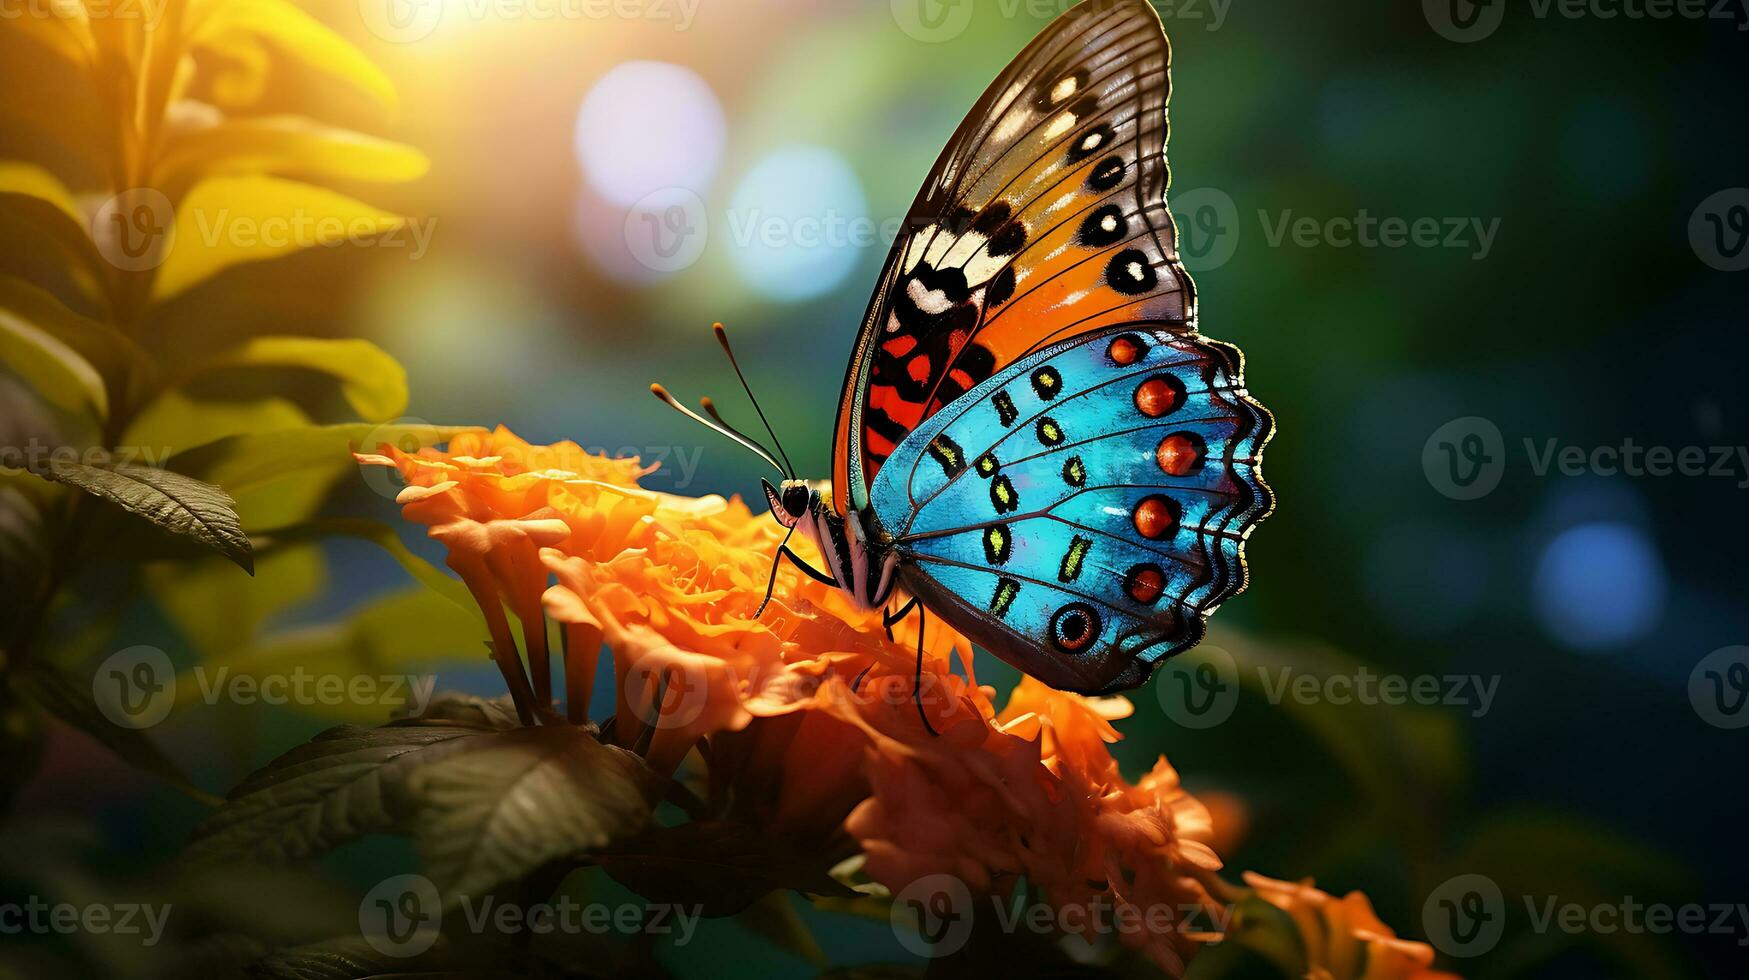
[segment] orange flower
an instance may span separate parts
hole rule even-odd
[[[1024,679],[999,711],[992,688],[977,684],[966,639],[931,617],[920,662],[916,616],[886,632],[879,611],[856,608],[847,595],[774,560],[783,529],[737,499],[681,497],[642,489],[638,462],[594,457],[570,443],[533,447],[502,428],[455,438],[448,450],[357,456],[362,463],[396,467],[409,485],[398,497],[407,518],[428,526],[486,615],[496,654],[526,723],[554,723],[546,634],[549,617],[564,637],[567,719],[583,723],[601,650],[611,652],[615,682],[614,741],[637,749],[657,772],[674,773],[700,748],[710,812],[832,858],[860,846],[865,874],[897,893],[926,875],[950,874],[976,893],[1006,897],[1023,878],[1053,906],[1092,914],[1054,920],[1090,938],[1118,920],[1096,914],[1103,909],[1145,927],[1116,929],[1122,941],[1175,975],[1209,936],[1200,925],[1216,920],[1219,859],[1209,809],[1186,792],[1163,756],[1138,782],[1126,780],[1108,748],[1132,706],[1122,698],[1088,699]],[[1328,978],[1362,976],[1350,969],[1363,960],[1369,976],[1413,976],[1397,968],[1430,963],[1427,947],[1394,939],[1358,894],[1338,902],[1311,889],[1257,878],[1252,886],[1299,916],[1338,916],[1313,959]],[[533,684],[523,675],[505,606],[521,621]],[[791,545],[817,564],[811,545],[797,537]],[[756,619],[770,581],[772,602]]]
[[[501,427],[494,432],[457,435],[446,452],[427,448],[411,455],[385,445],[382,455],[358,454],[361,464],[394,466],[410,486],[398,496],[405,518],[426,525],[483,609],[514,698],[538,711],[551,705],[543,614],[560,623],[566,642],[566,694],[571,720],[582,722],[601,645],[613,652],[617,689],[616,732],[628,745],[651,727],[647,756],[660,771],[671,771],[700,737],[801,708],[828,675],[865,678],[866,686],[886,691],[903,673],[907,703],[915,657],[914,629],[901,626],[895,642],[879,630],[879,611],[857,610],[843,592],[814,581],[786,563],[778,568],[772,604],[760,620],[751,619],[764,594],[782,529],[736,500],[680,497],[641,489],[635,481],[649,471],[634,460],[610,460],[584,452],[573,443],[533,447]],[[944,669],[952,650],[970,653],[963,637],[932,623],[927,643],[931,663]],[[535,684],[522,683],[504,605],[520,620]],[[818,562],[799,538],[791,546]]]
[[[1377,917],[1367,897],[1356,890],[1339,899],[1314,887],[1310,881],[1292,883],[1273,879],[1251,872],[1244,872],[1243,879],[1262,899],[1287,913],[1297,925],[1306,955],[1308,977],[1314,980],[1455,980],[1455,975],[1431,969],[1435,951],[1426,944],[1397,938],[1394,932]]]
[[[493,653],[525,724],[531,722],[536,708],[551,703],[550,659],[540,601],[547,577],[539,559],[539,548],[583,536],[600,537],[602,522],[586,516],[600,513],[599,498],[620,488],[630,488],[645,471],[635,461],[608,460],[588,454],[571,442],[535,448],[501,427],[493,433],[461,433],[452,439],[448,453],[426,448],[412,455],[385,444],[382,455],[354,454],[360,463],[396,467],[408,485],[397,497],[406,518],[428,526],[430,536],[446,545],[449,566],[461,577],[484,613],[493,644]],[[523,669],[504,607],[520,620],[533,684]]]

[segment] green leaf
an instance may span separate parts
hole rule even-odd
[[[372,451],[380,443],[430,445],[440,444],[460,432],[481,430],[472,426],[396,425],[350,424],[316,426],[276,432],[259,432],[228,437],[173,456],[167,465],[181,473],[221,485],[236,492],[278,479],[307,467],[331,464],[338,459],[352,466],[349,454],[355,447]]]
[[[178,452],[195,449],[229,436],[297,430],[311,425],[308,415],[286,399],[270,397],[244,402],[196,397],[172,388],[156,398],[124,436],[123,443],[150,455],[152,461],[162,463]],[[286,472],[279,479],[242,488],[221,479],[205,479],[231,492],[245,528],[277,527],[303,520],[315,513],[339,479],[357,471],[350,458],[342,452],[329,460],[327,465],[313,465]]]
[[[46,471],[37,475],[73,486],[114,503],[171,533],[200,543],[253,573],[251,545],[236,514],[234,500],[221,489],[168,470],[124,464],[105,467],[50,458]]]
[[[19,674],[18,683],[24,694],[51,716],[87,734],[128,763],[142,770],[160,776],[182,791],[198,799],[216,802],[211,795],[195,786],[181,770],[148,739],[143,730],[117,725],[104,715],[93,696],[91,682],[38,662]]]
[[[109,408],[107,391],[102,378],[92,364],[64,343],[16,312],[0,308],[0,364],[18,377],[25,380],[51,404],[73,415],[100,421],[107,417]]]
[[[254,579],[238,579],[234,570],[217,558],[192,562],[154,563],[146,569],[146,584],[157,604],[210,665],[238,655],[255,643],[259,629],[275,614],[317,596],[327,584],[326,565],[319,550],[312,548],[285,549],[268,553],[256,547]],[[214,615],[214,610],[224,610],[224,615]]]
[[[407,816],[405,778],[412,769],[447,753],[459,751],[491,730],[447,720],[428,725],[414,723],[371,728],[343,725],[328,730],[257,771],[231,792],[225,804],[195,830],[185,856],[194,864],[245,862],[280,864],[309,860],[366,833],[398,831]]]
[[[398,718],[388,724],[391,726],[428,725],[453,725],[485,731],[510,731],[522,726],[513,702],[508,695],[492,698],[448,692],[436,694],[424,712],[415,717]]]
[[[701,820],[670,827],[654,827],[593,859],[613,878],[652,902],[702,907],[704,916],[736,915],[770,892],[786,889],[838,899],[856,899],[860,894],[830,876],[830,868],[800,857],[808,852],[756,828],[732,821]]]
[[[308,414],[288,399],[272,396],[243,401],[196,396],[176,389],[169,389],[162,392],[139,411],[122,436],[121,443],[151,454],[150,460],[160,465],[175,454],[193,449],[229,436],[298,429],[313,424]]]
[[[195,186],[175,207],[174,227],[154,282],[152,300],[164,301],[238,264],[282,257],[307,248],[364,240],[403,227],[405,219],[324,187],[268,176],[212,177]],[[246,4],[263,0],[240,0]]]
[[[504,883],[520,879],[552,861],[597,852],[646,826],[665,782],[633,753],[601,742],[590,729],[561,724],[506,732],[475,743],[471,751],[453,755],[417,769],[408,778],[409,791],[418,799],[412,830],[428,871],[449,906],[465,896],[479,896]]]
[[[249,965],[248,975],[257,980],[391,980],[396,977],[411,980],[507,980],[525,975],[496,969],[488,964],[458,962],[456,956],[442,939],[430,949],[413,956],[386,954],[373,948],[362,938],[354,936],[325,941],[276,952]]]
[[[1284,978],[1308,976],[1307,948],[1296,922],[1287,912],[1254,895],[1249,895],[1233,905],[1224,940],[1213,948],[1240,947],[1249,950],[1271,963]],[[1193,963],[1191,976],[1220,976],[1225,974],[1203,968],[1200,972]]]
[[[413,668],[448,661],[484,661],[485,628],[477,609],[463,610],[437,594],[419,587],[371,600],[341,623],[325,623],[266,638],[250,646],[234,646],[208,657],[203,666],[209,678],[217,671],[257,676],[301,669],[311,674],[347,677],[394,675],[408,678],[396,692],[406,705],[420,708],[419,698],[429,695],[433,677],[411,677]],[[380,718],[395,704],[350,703],[309,706],[302,710],[336,720],[367,721]],[[199,692],[199,679],[189,674],[181,679],[185,700],[193,699]],[[308,554],[308,548],[278,554],[282,555]]]
[[[157,180],[172,199],[203,177],[215,174],[268,173],[310,180],[393,182],[416,180],[425,174],[429,164],[426,156],[413,147],[315,121],[303,116],[279,115],[255,117],[225,118],[212,125],[172,135],[157,165]]]
[[[355,412],[367,422],[385,422],[405,413],[409,395],[405,370],[398,361],[374,344],[360,339],[334,339],[290,336],[265,336],[252,339],[195,366],[183,377],[182,382],[214,372],[240,368],[285,367],[313,370],[340,380],[343,394]]]

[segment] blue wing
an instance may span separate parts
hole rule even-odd
[[[1198,643],[1208,614],[1245,586],[1244,540],[1272,508],[1272,496],[1260,473],[1260,455],[1273,430],[1273,419],[1244,389],[1240,351],[1218,341],[1131,324],[1094,332],[1021,358],[924,422],[902,441],[878,475],[870,495],[876,524],[902,556],[902,583],[974,642],[1055,688],[1100,694],[1145,683],[1158,660]]]

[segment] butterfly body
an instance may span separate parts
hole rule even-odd
[[[1097,694],[1140,685],[1162,659],[1199,642],[1207,614],[1246,585],[1243,542],[1273,506],[1259,466],[1274,420],[1246,391],[1239,349],[1199,335],[1194,286],[1177,258],[1176,229],[1165,202],[1169,47],[1156,13],[1142,0],[1090,0],[1061,15],[990,85],[932,169],[885,264],[853,350],[836,424],[832,496],[793,478],[766,491],[774,517],[815,541],[828,567],[815,571],[784,547],[779,553],[868,607],[883,607],[899,588],[994,654],[1057,688]]]

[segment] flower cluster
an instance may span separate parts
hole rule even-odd
[[[1126,780],[1108,749],[1131,705],[1122,698],[1086,699],[1025,679],[999,708],[993,688],[976,683],[967,640],[931,619],[919,644],[917,616],[886,630],[880,612],[856,608],[845,594],[773,559],[783,530],[736,499],[680,497],[642,489],[638,462],[590,456],[572,443],[534,447],[503,429],[454,437],[447,450],[358,456],[361,463],[394,466],[408,484],[398,497],[407,518],[427,526],[486,614],[496,656],[525,722],[585,722],[600,650],[612,654],[615,706],[608,736],[638,748],[654,769],[673,774],[696,752],[705,761],[711,797],[728,801],[728,815],[764,832],[828,848],[847,840],[869,878],[896,893],[927,875],[951,874],[975,893],[1006,896],[1023,881],[1054,905],[1173,911],[1171,927],[1123,933],[1121,939],[1176,975],[1208,936],[1192,923],[1218,920],[1221,861],[1209,809],[1184,790],[1164,756],[1137,782]],[[563,639],[565,719],[554,711],[547,634],[550,619]],[[519,658],[506,611],[521,622],[526,664]],[[1369,917],[1353,917],[1375,936],[1391,935]],[[799,539],[793,545],[807,560],[819,561]],[[770,580],[772,603],[756,619]]]

